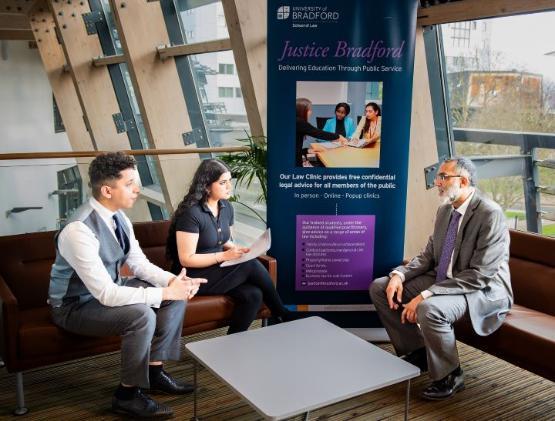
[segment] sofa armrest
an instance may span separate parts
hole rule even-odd
[[[17,342],[18,310],[18,303],[16,298],[10,289],[4,278],[0,274],[0,354],[9,369],[15,360],[17,353]]]
[[[274,285],[274,287],[277,283],[277,260],[274,258],[270,256],[266,255],[262,255],[258,257],[258,259],[265,267],[268,271]]]

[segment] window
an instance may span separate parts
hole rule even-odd
[[[229,36],[221,1],[207,0],[197,0],[193,1],[185,0],[176,0],[174,3],[178,9],[181,27],[182,32],[185,36],[184,42],[188,44],[216,40],[230,37]]]
[[[242,93],[241,89],[236,87],[235,90],[235,96],[238,98],[242,98]]]
[[[218,87],[218,93],[219,97],[224,98],[229,98],[233,97],[233,88],[231,87]]]
[[[552,163],[555,159],[555,57],[548,55],[553,49],[555,12],[540,13],[442,25],[438,32],[443,38],[443,72],[446,80],[447,120],[451,130],[453,155],[471,156],[478,168],[479,187],[503,207],[510,227],[529,230],[555,236],[555,170]],[[441,103],[444,99],[432,97],[434,103]]]
[[[219,63],[219,73],[222,74],[227,74],[231,75],[234,74],[234,64],[231,64]]]

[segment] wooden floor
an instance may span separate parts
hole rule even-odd
[[[427,376],[423,375],[413,381],[410,406],[410,420],[555,420],[555,383],[546,380],[465,345],[459,344],[462,364],[466,374],[466,389],[449,400],[441,402],[428,402],[420,399],[419,394],[428,382]],[[79,361],[36,370],[24,374],[26,402],[30,412],[19,420],[107,420],[122,419],[110,413],[110,400],[115,387],[118,383],[119,353],[112,353]],[[403,418],[405,385],[397,385],[369,393],[310,413],[310,420],[399,420]],[[205,368],[199,371],[199,415],[205,420],[255,420],[260,419],[256,412],[243,402],[227,387],[217,380]],[[15,378],[4,369],[0,371],[0,419],[17,418],[10,416],[15,404]],[[189,420],[193,412],[192,394],[184,397],[159,397],[173,408],[177,419]],[[192,379],[193,367],[190,357],[178,364],[167,363],[167,370],[180,379]],[[188,342],[222,334],[222,330],[187,337]],[[382,345],[386,349],[391,350],[390,345]]]

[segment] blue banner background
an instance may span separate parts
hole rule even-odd
[[[368,291],[295,291],[296,215],[337,215],[369,215],[375,215],[374,278],[385,275],[403,259],[406,195],[416,20],[417,0],[352,0],[302,1],[288,2],[268,0],[268,190],[268,223],[272,230],[272,247],[269,253],[278,259],[278,291],[287,305],[312,304],[370,304]],[[346,81],[383,82],[383,101],[382,138],[379,168],[295,168],[295,105],[297,81]],[[395,175],[396,188],[379,190],[380,199],[325,199],[311,200],[294,198],[295,193],[314,193],[315,189],[291,188],[279,188],[280,174],[361,174]],[[403,43],[403,52],[399,58],[374,58],[369,64],[366,57],[333,57],[338,41],[345,41],[351,47],[367,47],[380,39],[385,47],[397,47]],[[378,326],[379,322],[374,312],[330,312],[322,316],[332,321],[349,327],[363,327]],[[279,64],[293,66],[378,66],[399,66],[403,71],[305,71],[279,70]],[[282,58],[285,41],[297,46],[330,46],[327,58],[299,57]],[[319,11],[320,16],[305,14],[294,20],[294,10]],[[344,193],[350,190],[337,191],[321,188],[320,193]],[[361,114],[363,110],[351,110],[351,117]],[[351,193],[366,193],[357,189],[351,189]],[[324,20],[321,13],[327,13]],[[285,18],[287,9],[290,15]]]

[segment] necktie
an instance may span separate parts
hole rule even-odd
[[[454,248],[457,235],[459,222],[461,214],[455,210],[452,212],[450,221],[444,241],[441,255],[437,271],[436,282],[442,281],[446,279],[447,271],[451,258]]]
[[[112,218],[113,218],[115,225],[115,231],[116,237],[123,251],[126,252],[126,244],[127,246],[126,236],[123,230],[122,224],[118,215],[114,214]]]

